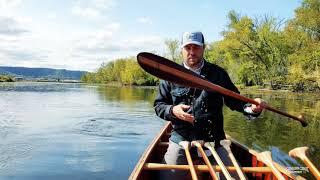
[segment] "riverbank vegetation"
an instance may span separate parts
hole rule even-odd
[[[301,5],[295,11],[295,16],[291,19],[277,19],[273,17],[265,15],[258,17],[251,17],[239,14],[234,11],[230,11],[228,15],[228,24],[226,28],[222,33],[223,38],[219,41],[211,42],[207,42],[205,54],[205,59],[226,69],[234,82],[246,86],[252,86],[269,87],[272,89],[288,89],[294,91],[320,91],[320,0],[304,0]],[[82,81],[90,83],[108,83],[116,81],[124,85],[157,85],[158,79],[144,72],[137,63],[135,57],[114,60],[106,64],[102,64],[96,72],[86,74],[82,77]],[[164,42],[168,50],[164,56],[177,62],[182,62],[181,55],[179,48],[179,41],[174,39],[169,39]]]
[[[14,82],[14,80],[11,76],[5,75],[0,75],[0,82]]]

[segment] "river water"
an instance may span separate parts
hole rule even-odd
[[[144,150],[163,125],[164,121],[156,117],[152,106],[157,90],[152,88],[124,87],[110,87],[98,85],[18,82],[16,83],[0,83],[0,179],[127,179]],[[306,146],[310,148],[308,155],[318,168],[320,163],[320,142],[319,138],[320,126],[320,94],[302,94],[282,92],[257,91],[253,92],[245,91],[241,93],[248,97],[262,97],[275,107],[295,115],[304,113],[310,125],[304,129],[299,123],[280,116],[271,112],[264,112],[260,117],[253,121],[248,121],[239,113],[230,111],[225,107],[225,129],[228,134],[248,147],[259,151],[270,150],[274,159],[278,162],[290,168],[305,167],[303,163],[287,156],[287,152],[291,149],[300,146]],[[301,175],[307,175],[303,171]]]

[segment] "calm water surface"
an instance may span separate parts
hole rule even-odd
[[[162,126],[164,122],[156,117],[152,108],[153,100],[156,94],[156,90],[151,88],[146,89],[126,87],[122,88],[75,84],[41,83],[0,83],[0,179],[127,179],[144,150]],[[306,146],[310,147],[309,155],[318,168],[320,163],[320,143],[319,139],[320,123],[320,94],[307,94],[258,92],[254,93],[242,92],[249,97],[261,97],[270,102],[273,106],[294,114],[305,113],[309,123],[308,128],[302,128],[299,123],[284,118],[270,112],[264,112],[261,117],[253,121],[246,120],[241,114],[225,109],[225,128],[227,133],[245,145],[258,151],[271,150],[274,158],[277,162],[290,167],[304,166],[301,162],[290,158],[286,155],[289,150],[298,146]]]

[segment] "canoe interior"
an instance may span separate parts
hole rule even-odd
[[[145,170],[144,164],[149,163],[161,163],[162,160],[168,146],[168,142],[172,128],[171,124],[167,123],[160,133],[149,146],[148,148],[142,156],[134,170],[129,178],[130,179],[137,179],[141,180],[148,179],[159,179],[158,174],[159,170]],[[230,139],[232,142],[231,149],[235,157],[239,163],[241,167],[265,167],[265,164],[257,160],[255,156],[249,152],[249,149],[234,140]],[[245,173],[248,179],[276,179],[276,177],[270,172],[249,173]],[[198,175],[201,174],[201,177],[209,177],[203,179],[211,179],[209,172],[200,171],[202,172],[197,172]],[[292,173],[291,176],[283,167],[284,171],[282,173],[286,179],[293,179]]]

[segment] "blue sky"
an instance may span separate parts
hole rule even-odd
[[[163,55],[166,51],[164,43],[166,39],[180,39],[183,32],[188,31],[200,30],[204,33],[207,43],[221,39],[220,33],[224,30],[228,22],[227,15],[230,10],[234,10],[238,13],[252,17],[267,15],[281,19],[291,19],[294,15],[294,9],[300,6],[302,0],[269,0],[264,2],[251,0],[230,0],[226,1],[210,0],[195,1],[187,0],[163,0],[159,1],[145,0],[71,0],[67,1],[47,0],[0,0],[0,65],[34,67],[45,67],[93,71],[99,67],[101,63],[117,58],[133,56],[142,51],[153,51]]]

